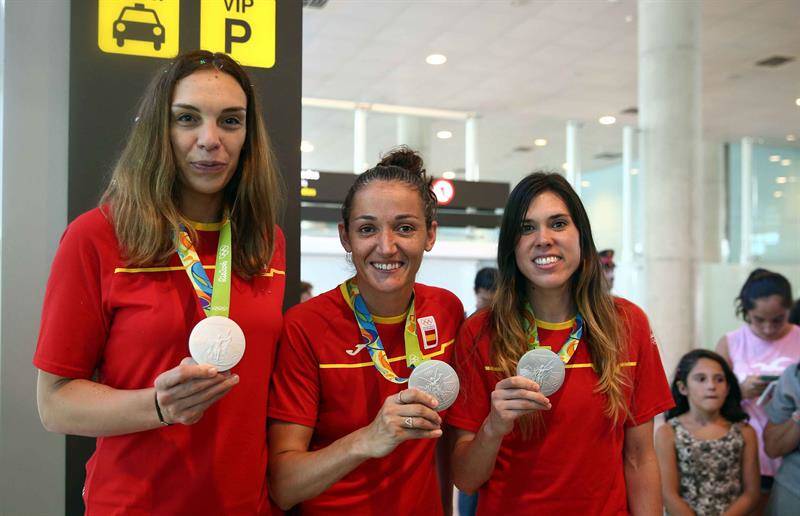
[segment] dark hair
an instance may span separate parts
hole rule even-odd
[[[483,289],[490,291],[495,291],[497,287],[497,283],[498,269],[494,267],[484,267],[479,270],[476,275],[474,281],[474,290]]]
[[[349,228],[349,219],[355,194],[365,186],[376,181],[397,182],[405,184],[417,191],[423,204],[425,217],[426,227],[430,228],[435,219],[438,203],[436,197],[431,188],[432,178],[428,178],[420,155],[406,146],[398,146],[382,157],[381,161],[374,167],[360,174],[348,191],[342,206],[342,220],[346,232]]]
[[[787,278],[780,274],[762,268],[758,268],[751,272],[741,289],[739,296],[735,299],[736,305],[736,314],[740,316],[747,322],[747,313],[755,307],[755,300],[775,295],[781,296],[784,308],[791,309],[793,302],[791,286]]]
[[[614,420],[628,415],[624,386],[630,383],[629,377],[620,365],[626,346],[622,323],[613,298],[608,291],[592,235],[589,218],[578,195],[564,177],[557,173],[535,172],[524,178],[511,192],[503,214],[498,243],[498,283],[491,314],[491,327],[494,331],[491,346],[493,363],[507,376],[514,376],[517,360],[527,351],[527,340],[520,318],[527,295],[526,286],[528,281],[517,266],[515,250],[521,235],[523,221],[531,204],[537,196],[550,191],[564,202],[579,234],[580,264],[571,279],[570,293],[585,322],[587,342],[599,380],[595,391],[607,397],[607,415]]]
[[[800,298],[794,304],[790,312],[788,320],[791,324],[800,325]]]
[[[311,283],[304,281],[300,281],[300,292],[301,294],[309,292],[313,289],[313,285]]]
[[[712,351],[704,349],[696,349],[683,355],[677,366],[674,378],[671,385],[671,390],[676,406],[665,413],[667,419],[673,418],[689,411],[688,397],[680,393],[678,382],[688,385],[688,376],[699,360],[703,358],[715,361],[721,366],[727,382],[729,390],[720,412],[725,419],[733,423],[750,419],[741,406],[742,397],[738,381],[726,360],[718,354]]]

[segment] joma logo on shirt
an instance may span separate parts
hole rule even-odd
[[[367,347],[367,344],[356,344],[355,348],[350,350],[346,350],[346,353],[351,356],[354,356]]]

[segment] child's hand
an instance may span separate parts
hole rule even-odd
[[[751,399],[756,398],[762,394],[768,383],[769,382],[763,381],[758,375],[748,375],[745,380],[741,385],[742,395],[744,399]]]

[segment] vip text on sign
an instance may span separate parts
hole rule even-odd
[[[201,0],[200,41],[201,48],[214,52],[224,52],[243,65],[256,67],[271,68],[275,63],[276,31],[276,0]]]
[[[98,46],[103,52],[110,53],[165,58],[172,58],[179,53],[179,24],[180,0],[98,0]]]

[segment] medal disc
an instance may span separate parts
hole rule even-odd
[[[525,377],[539,384],[541,391],[545,396],[549,396],[557,391],[563,384],[565,377],[565,365],[558,355],[549,350],[541,348],[536,348],[525,353],[520,359],[517,365],[517,375]]]
[[[408,384],[409,388],[415,388],[434,396],[439,402],[435,410],[438,412],[449,408],[455,401],[458,395],[460,387],[459,379],[457,373],[450,365],[445,362],[437,360],[426,360],[414,368],[409,378]]]
[[[189,348],[192,358],[199,364],[208,364],[216,367],[218,371],[226,371],[234,367],[242,359],[245,349],[245,338],[243,332],[236,322],[226,317],[218,316],[211,316],[200,321],[193,329],[189,338]]]

